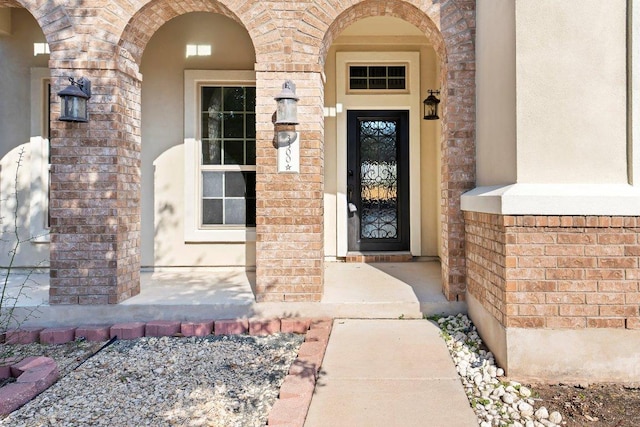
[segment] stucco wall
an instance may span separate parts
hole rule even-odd
[[[626,1],[570,0],[512,1],[482,0],[477,2],[477,186],[486,186],[519,183],[594,184],[627,183],[626,90]]]
[[[515,1],[479,0],[476,5],[477,11],[477,25],[476,48],[477,55],[476,86],[477,96],[476,125],[477,186],[509,184],[516,182],[516,118],[515,17]]]
[[[11,8],[0,8],[0,35],[11,35]]]
[[[553,0],[525,1],[516,1],[517,147],[518,183],[627,183],[626,98],[626,0],[612,0],[605,2],[598,0]]]
[[[11,102],[0,102],[0,208],[2,240],[0,244],[0,267],[6,266],[9,261],[8,252],[16,242],[11,234],[14,222],[14,210],[18,213],[17,221],[21,240],[30,238],[29,224],[30,218],[29,205],[31,174],[29,138],[42,136],[42,128],[31,129],[31,103],[26,101],[31,100],[31,67],[48,67],[49,54],[34,56],[33,43],[45,41],[44,35],[30,13],[23,9],[10,9],[10,22],[6,22],[6,26],[12,30],[10,34],[0,33],[0,95]],[[26,242],[19,246],[14,266],[26,266],[47,265],[49,258],[49,245]],[[21,165],[16,176],[18,155],[23,148],[24,154]],[[14,194],[16,177],[19,203],[16,207]]]
[[[232,20],[221,15],[208,13],[190,13],[173,19],[159,29],[154,35],[146,47],[142,58],[141,71],[143,75],[142,96],[142,266],[190,266],[255,265],[255,243],[185,243],[184,238],[184,135],[184,76],[184,69],[217,70],[253,70],[255,61],[254,49],[246,30]],[[209,57],[186,57],[186,44],[211,44],[213,54]]]

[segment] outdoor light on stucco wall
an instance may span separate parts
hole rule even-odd
[[[91,81],[83,77],[76,81],[73,77],[69,77],[70,85],[58,93],[61,99],[61,111],[59,121],[76,122],[88,122],[88,115],[87,102],[91,95]]]
[[[423,101],[424,107],[424,120],[435,120],[439,119],[438,112],[438,105],[441,101],[434,95],[440,95],[440,90],[428,90],[429,96]]]
[[[282,86],[282,91],[274,98],[277,102],[276,121],[275,120],[276,132],[276,139],[278,154],[278,172],[287,172],[292,173],[299,172],[299,134],[295,129],[295,125],[299,124],[297,116],[297,103],[299,99],[295,92],[296,87],[292,80],[286,80]]]

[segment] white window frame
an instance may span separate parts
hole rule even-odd
[[[200,89],[201,85],[224,86],[255,86],[256,82],[255,72],[246,70],[185,70],[184,75],[184,155],[185,177],[184,206],[185,210],[184,223],[184,236],[185,242],[248,242],[256,240],[256,234],[255,227],[251,227],[224,225],[202,227],[200,223],[201,211],[201,178],[202,168],[200,155],[201,143],[199,130],[200,112]],[[230,170],[247,170],[245,166],[229,166],[224,167]]]
[[[30,85],[30,168],[31,176],[29,218],[29,230],[32,243],[49,243],[49,225],[47,220],[49,207],[49,175],[50,171],[48,129],[50,125],[49,121],[48,86],[50,79],[50,70],[46,68],[31,68]]]

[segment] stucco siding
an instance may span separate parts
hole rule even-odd
[[[570,0],[558,2],[554,0],[516,1],[517,145],[517,183],[627,183],[626,83],[626,1]]]

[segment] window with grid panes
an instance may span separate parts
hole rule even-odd
[[[200,135],[201,145],[201,159],[200,163],[201,175],[201,228],[224,225],[255,227],[256,194],[255,187],[256,174],[255,129],[255,102],[256,96],[255,87],[243,86],[200,86],[201,104]]]
[[[349,65],[349,89],[353,91],[398,90],[405,90],[407,82],[406,69],[406,65]]]

